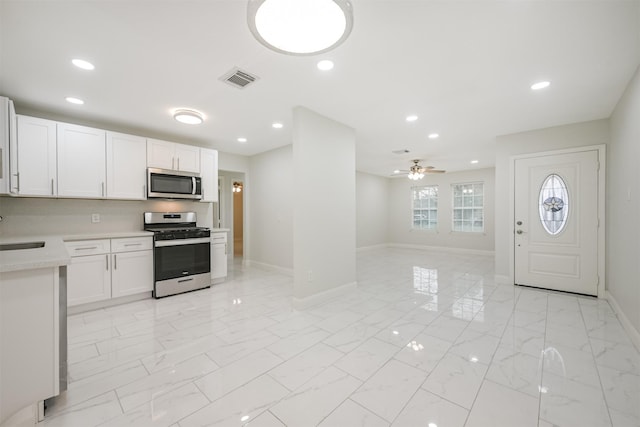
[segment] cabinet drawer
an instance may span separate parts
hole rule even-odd
[[[111,239],[111,249],[113,253],[128,252],[144,250],[149,250],[153,248],[153,244],[152,237],[136,237],[134,238],[123,238]]]
[[[65,242],[66,249],[71,257],[81,256],[102,254],[106,254],[110,252],[110,239],[101,239],[99,240],[91,240],[73,241],[69,241]]]
[[[211,236],[211,243],[226,243],[227,241],[227,233],[225,232],[212,232],[210,236]]]

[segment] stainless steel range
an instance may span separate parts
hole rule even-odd
[[[196,226],[196,212],[161,213],[157,212],[144,212],[144,229],[154,233],[154,297],[158,298],[209,287],[211,285],[210,264],[210,229]]]

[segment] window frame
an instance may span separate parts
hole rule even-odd
[[[480,234],[485,233],[485,200],[484,181],[473,181],[469,182],[451,183],[451,231],[455,233],[471,233]],[[471,197],[471,205],[465,207],[465,198],[463,197],[461,202],[462,206],[456,206],[456,200],[460,197],[456,191],[456,187],[471,186],[471,189],[475,191]],[[480,229],[475,229],[476,227],[474,223],[478,221],[474,216],[475,211],[480,211],[482,224]],[[481,186],[481,194],[479,195],[475,193],[476,189],[474,186]],[[471,229],[464,230],[465,221],[471,224]],[[482,203],[481,205],[476,205],[477,196],[480,196]],[[460,218],[456,218],[456,212],[461,210]],[[456,228],[456,222],[460,223],[461,229]],[[464,214],[465,211],[470,211],[471,213],[467,215]],[[469,216],[470,218],[466,220],[465,216]]]

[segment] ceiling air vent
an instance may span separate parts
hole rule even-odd
[[[407,149],[400,149],[398,150],[393,150],[392,153],[397,155],[408,154],[410,151]]]
[[[240,69],[235,67],[227,73],[220,78],[220,80],[232,86],[237,88],[242,89],[258,80],[258,77]]]

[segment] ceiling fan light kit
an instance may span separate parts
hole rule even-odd
[[[416,159],[412,160],[413,164],[408,171],[404,171],[407,175],[408,179],[415,181],[419,180],[424,178],[425,174],[434,173],[445,173],[445,170],[440,170],[436,169],[432,166],[419,166],[420,159]],[[403,171],[398,170],[394,171],[394,176]]]
[[[313,55],[323,53],[333,49],[345,41],[348,37],[353,27],[353,8],[350,1],[346,0],[249,0],[247,10],[247,19],[250,30],[254,37],[262,44],[270,49],[280,53],[292,55]]]

